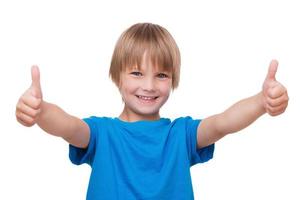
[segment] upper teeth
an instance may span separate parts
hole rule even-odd
[[[150,100],[155,99],[155,97],[151,97],[141,96],[137,96],[140,98],[146,100]]]

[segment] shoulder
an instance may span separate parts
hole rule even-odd
[[[103,117],[95,116],[91,116],[89,117],[83,118],[82,120],[90,126],[99,126],[108,125],[112,123],[114,120],[115,122],[115,118],[109,117]]]
[[[115,119],[111,117],[107,117],[103,116],[102,117],[96,116],[89,116],[91,117],[86,117],[82,119],[84,120],[88,120],[97,122],[106,121],[111,121]]]
[[[201,119],[195,119],[189,116],[184,116],[186,117],[181,117],[177,118],[172,121],[172,125],[173,129],[179,129],[186,132],[187,133],[193,133],[197,132],[197,129],[201,121]]]
[[[190,124],[200,124],[198,123],[202,120],[200,119],[195,119],[189,116],[184,116],[186,117],[180,117],[173,120],[172,123],[177,124],[181,124],[185,125]]]

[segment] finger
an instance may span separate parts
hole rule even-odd
[[[33,96],[29,95],[23,95],[20,99],[20,101],[33,109],[39,109],[42,101],[42,99],[39,99]]]
[[[33,88],[33,95],[37,97],[38,98],[42,98],[42,94],[40,80],[40,72],[38,66],[34,65],[33,65],[31,69],[31,71],[32,83],[31,88]]]
[[[29,124],[25,122],[21,119],[17,117],[16,116],[17,121],[23,125],[23,126],[30,127],[34,125],[34,123],[30,124]]]
[[[272,60],[269,66],[268,73],[267,72],[266,80],[271,81],[276,81],[276,80],[275,76],[277,71],[278,65],[278,61],[276,60]]]
[[[33,126],[30,124],[30,125],[22,121],[20,118],[16,117],[17,121],[23,125],[24,126],[29,127]]]
[[[281,106],[272,107],[269,105],[267,105],[267,111],[270,115],[274,116],[275,114],[284,112],[287,107],[288,103],[286,101],[286,103],[279,105]]]
[[[21,119],[17,118],[17,121],[23,125],[23,126],[30,127],[27,123],[23,122]]]
[[[267,95],[269,98],[274,99],[278,98],[283,95],[283,94],[287,92],[286,88],[282,85],[281,84],[277,84],[277,85],[271,88],[269,88],[268,92],[267,90]]]
[[[30,107],[23,103],[18,103],[17,107],[17,111],[25,114],[26,115],[31,116],[29,117],[35,118],[37,117],[41,110],[39,109],[37,109],[37,110]]]
[[[274,113],[270,113],[268,114],[274,117],[279,115],[285,112],[285,109],[278,112]]]
[[[279,106],[280,105],[290,100],[289,99],[287,92],[285,92],[285,93],[280,96],[280,97],[273,99],[269,97],[267,97],[266,102],[267,100],[267,104],[273,107]]]
[[[20,122],[22,125],[27,126],[29,127],[34,125],[35,124],[35,120],[31,117],[21,112],[16,112],[16,117],[19,123]]]

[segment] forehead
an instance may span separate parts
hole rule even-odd
[[[147,53],[143,53],[145,54],[141,57],[143,58],[136,59],[136,61],[131,64],[128,63],[125,67],[125,69],[126,71],[131,70],[146,70],[149,68],[151,68],[151,70],[156,71],[172,72],[173,71],[172,67],[167,67],[169,66],[163,65],[160,61],[159,63],[158,59],[152,56],[148,56]]]

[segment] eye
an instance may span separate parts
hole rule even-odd
[[[131,75],[136,76],[142,76],[142,73],[137,71],[134,71],[130,73]]]
[[[158,75],[157,73],[157,77],[162,79],[170,77],[166,74],[164,73],[159,73]]]

